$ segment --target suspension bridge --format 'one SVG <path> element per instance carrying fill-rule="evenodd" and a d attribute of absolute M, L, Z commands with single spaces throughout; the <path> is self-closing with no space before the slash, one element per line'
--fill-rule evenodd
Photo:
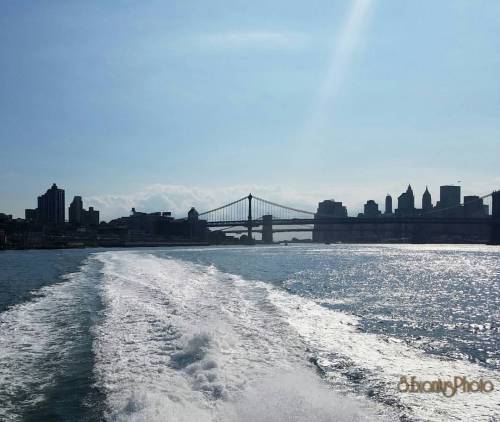
<path fill-rule="evenodd" d="M 402 217 L 381 215 L 375 218 L 359 217 L 336 217 L 307 210 L 300 209 L 270 201 L 250 194 L 232 202 L 199 214 L 199 218 L 207 221 L 207 226 L 227 233 L 246 233 L 248 242 L 253 242 L 255 232 L 262 234 L 262 242 L 267 243 L 273 243 L 273 233 L 282 232 L 304 232 L 337 230 L 339 226 L 352 225 L 360 226 L 381 225 L 410 225 L 414 227 L 424 224 L 469 225 L 479 225 L 491 227 L 493 241 L 499 244 L 500 232 L 500 191 L 496 191 L 477 199 L 481 200 L 492 198 L 492 214 L 481 218 L 447 217 L 442 217 L 442 213 L 463 206 L 463 204 L 454 207 L 433 209 L 417 216 L 408 216 Z M 275 226 L 285 226 L 280 228 Z"/>

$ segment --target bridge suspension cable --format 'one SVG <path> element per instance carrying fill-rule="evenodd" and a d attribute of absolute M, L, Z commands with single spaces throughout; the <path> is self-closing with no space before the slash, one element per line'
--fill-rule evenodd
<path fill-rule="evenodd" d="M 259 197 L 249 195 L 235 201 L 199 214 L 200 217 L 212 223 L 221 222 L 242 222 L 248 222 L 251 208 L 251 221 L 262 221 L 265 215 L 271 215 L 273 219 L 278 219 L 309 218 L 314 217 L 315 213 L 310 211 L 303 210 L 269 201 Z"/>
<path fill-rule="evenodd" d="M 315 212 L 307 211 L 280 204 L 270 201 L 254 196 L 253 198 L 258 201 L 259 201 L 263 204 L 267 205 L 269 207 L 274 207 L 281 208 L 281 209 L 302 214 L 310 215 L 314 216 Z"/>
<path fill-rule="evenodd" d="M 246 196 L 244 197 L 232 202 L 205 212 L 199 214 L 199 216 L 208 221 L 237 221 L 247 219 L 244 215 L 247 207 L 246 202 L 248 201 L 248 197 Z"/>
<path fill-rule="evenodd" d="M 326 215 L 318 214 L 314 212 L 293 207 L 281 204 L 255 196 L 249 195 L 232 202 L 205 212 L 200 213 L 199 216 L 211 223 L 218 223 L 227 222 L 229 226 L 231 222 L 241 222 L 241 224 L 248 221 L 250 208 L 251 207 L 252 221 L 262 221 L 265 215 L 271 215 L 273 220 L 312 219 L 316 217 L 332 218 L 332 215 Z"/>

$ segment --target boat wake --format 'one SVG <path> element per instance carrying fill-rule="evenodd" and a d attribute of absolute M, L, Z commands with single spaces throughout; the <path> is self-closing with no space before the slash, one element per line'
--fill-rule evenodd
<path fill-rule="evenodd" d="M 144 421 L 159 420 L 192 421 L 307 421 L 376 420 L 381 411 L 367 401 L 340 396 L 317 375 L 314 367 L 307 359 L 306 345 L 287 321 L 281 318 L 275 305 L 270 301 L 267 287 L 258 283 L 247 282 L 235 276 L 222 273 L 213 267 L 200 266 L 187 262 L 136 253 L 111 252 L 98 255 L 104 265 L 101 292 L 104 308 L 101 323 L 94 328 L 97 378 L 107 397 L 108 418 L 112 420 Z"/>

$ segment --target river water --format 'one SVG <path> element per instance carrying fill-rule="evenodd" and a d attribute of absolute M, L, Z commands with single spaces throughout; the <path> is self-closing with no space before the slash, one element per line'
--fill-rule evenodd
<path fill-rule="evenodd" d="M 500 248 L 487 246 L 401 245 L 291 245 L 285 246 L 175 248 L 111 250 L 7 251 L 0 253 L 0 420 L 212 421 L 351 421 L 355 420 L 500 421 Z M 460 388 L 452 398 L 438 392 L 408 392 L 400 377 L 414 377 L 418 381 L 452 380 L 465 376 L 469 382 L 483 380 L 495 388 L 490 392 L 464 392 Z"/>

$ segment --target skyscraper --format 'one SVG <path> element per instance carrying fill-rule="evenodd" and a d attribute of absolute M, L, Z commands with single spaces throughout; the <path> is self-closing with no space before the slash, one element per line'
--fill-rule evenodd
<path fill-rule="evenodd" d="M 392 198 L 388 193 L 385 199 L 385 214 L 392 214 Z"/>
<path fill-rule="evenodd" d="M 413 215 L 415 211 L 415 204 L 413 191 L 410 184 L 405 192 L 398 197 L 398 208 L 395 213 L 400 216 L 405 215 Z"/>
<path fill-rule="evenodd" d="M 330 200 L 324 200 L 318 204 L 317 212 L 314 216 L 315 220 L 320 220 L 325 217 L 342 218 L 348 218 L 347 208 L 341 202 L 337 202 L 333 199 Z M 320 241 L 330 241 L 334 239 L 337 234 L 331 231 L 335 225 L 315 222 L 313 232 L 313 241 L 317 242 Z"/>
<path fill-rule="evenodd" d="M 69 208 L 69 222 L 75 225 L 88 226 L 95 226 L 99 225 L 99 212 L 92 207 L 87 210 L 83 208 L 83 202 L 81 196 L 75 196 Z"/>
<path fill-rule="evenodd" d="M 464 196 L 464 217 L 469 218 L 478 218 L 485 217 L 487 214 L 484 207 L 483 199 L 478 196 L 473 195 L 469 196 Z"/>
<path fill-rule="evenodd" d="M 439 207 L 441 210 L 439 214 L 443 217 L 454 218 L 463 216 L 463 209 L 460 205 L 461 197 L 461 190 L 460 186 L 445 185 L 440 187 L 440 196 Z"/>
<path fill-rule="evenodd" d="M 83 223 L 83 202 L 81 196 L 75 196 L 69 207 L 69 222 L 73 224 L 79 225 Z"/>
<path fill-rule="evenodd" d="M 429 211 L 433 209 L 432 200 L 430 192 L 429 193 L 428 188 L 426 185 L 426 189 L 422 197 L 422 209 L 425 213 L 425 211 Z"/>
<path fill-rule="evenodd" d="M 500 191 L 494 191 L 492 195 L 492 215 L 495 220 L 500 220 Z"/>
<path fill-rule="evenodd" d="M 379 217 L 380 213 L 379 209 L 378 208 L 378 204 L 373 200 L 368 200 L 364 206 L 364 212 L 363 216 L 367 218 L 375 218 Z"/>
<path fill-rule="evenodd" d="M 443 208 L 455 207 L 460 205 L 461 195 L 461 190 L 460 186 L 446 185 L 440 187 L 440 207 Z"/>
<path fill-rule="evenodd" d="M 99 211 L 95 210 L 93 207 L 89 207 L 88 212 L 87 210 L 83 210 L 84 217 L 83 220 L 84 224 L 88 226 L 98 226 L 99 224 Z"/>
<path fill-rule="evenodd" d="M 500 245 L 500 191 L 495 191 L 492 195 L 492 217 L 493 223 L 491 233 L 491 237 L 490 242 L 496 245 Z"/>
<path fill-rule="evenodd" d="M 62 224 L 65 220 L 65 192 L 63 189 L 59 189 L 55 183 L 54 183 L 51 188 L 46 191 L 46 193 L 38 197 L 38 213 L 39 221 L 43 223 Z"/>
<path fill-rule="evenodd" d="M 25 220 L 28 221 L 35 222 L 33 221 L 38 221 L 38 210 L 36 209 L 25 209 Z"/>
<path fill-rule="evenodd" d="M 319 202 L 317 212 L 317 216 L 325 216 L 341 218 L 347 218 L 348 214 L 345 206 L 343 206 L 342 202 L 337 202 L 333 199 L 331 200 L 326 200 Z"/>

